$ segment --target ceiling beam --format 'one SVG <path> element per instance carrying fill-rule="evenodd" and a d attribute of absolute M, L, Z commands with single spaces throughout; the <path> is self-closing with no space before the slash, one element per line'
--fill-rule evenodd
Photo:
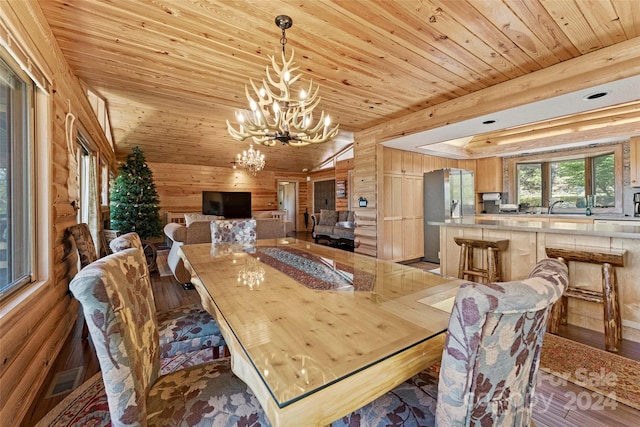
<path fill-rule="evenodd" d="M 373 127 L 366 130 L 366 134 L 375 134 L 378 143 L 466 120 L 568 93 L 640 74 L 640 37 L 631 39 L 514 79 L 486 88 Z"/>

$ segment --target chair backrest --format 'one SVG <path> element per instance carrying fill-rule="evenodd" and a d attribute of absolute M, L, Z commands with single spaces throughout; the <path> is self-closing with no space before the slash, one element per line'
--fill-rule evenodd
<path fill-rule="evenodd" d="M 88 224 L 84 223 L 80 223 L 68 228 L 69 233 L 75 241 L 82 269 L 98 259 L 96 249 Z"/>
<path fill-rule="evenodd" d="M 112 252 L 119 252 L 126 249 L 133 248 L 142 249 L 142 244 L 141 240 L 139 236 L 136 232 L 130 232 L 123 235 L 119 236 L 114 239 L 110 241 L 109 245 Z"/>
<path fill-rule="evenodd" d="M 466 283 L 462 285 L 456 297 L 450 319 L 442 360 L 439 382 L 436 415 L 436 425 L 478 426 L 482 425 L 503 426 L 528 426 L 530 422 L 540 351 L 551 307 L 562 295 L 568 284 L 568 270 L 564 264 L 555 259 L 546 259 L 536 265 L 527 279 L 520 281 L 481 284 L 475 283 Z"/>
<path fill-rule="evenodd" d="M 132 248 L 118 252 L 98 260 L 79 272 L 70 283 L 70 290 L 81 303 L 87 323 L 100 365 L 105 385 L 112 425 L 146 425 L 146 399 L 150 388 L 158 378 L 160 370 L 159 339 L 154 300 L 144 257 L 141 250 Z"/>
<path fill-rule="evenodd" d="M 256 219 L 238 219 L 236 220 L 215 220 L 211 221 L 211 237 L 212 243 L 256 243 Z"/>

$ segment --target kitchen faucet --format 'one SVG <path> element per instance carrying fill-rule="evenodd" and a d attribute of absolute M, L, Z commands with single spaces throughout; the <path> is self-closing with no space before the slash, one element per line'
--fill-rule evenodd
<path fill-rule="evenodd" d="M 558 200 L 550 204 L 551 200 L 548 200 L 549 203 L 548 214 L 552 214 L 553 213 L 553 209 L 556 205 L 560 203 L 564 203 L 564 201 L 562 200 Z"/>

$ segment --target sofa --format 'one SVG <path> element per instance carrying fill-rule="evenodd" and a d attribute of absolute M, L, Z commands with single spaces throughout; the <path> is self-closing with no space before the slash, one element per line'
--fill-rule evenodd
<path fill-rule="evenodd" d="M 263 238 L 293 237 L 294 233 L 294 223 L 286 220 L 286 211 L 274 210 L 267 211 L 258 211 L 252 212 L 252 216 L 257 220 L 257 231 L 258 239 Z M 281 221 L 284 228 L 284 236 L 279 235 L 279 226 L 275 220 Z M 277 230 L 277 235 L 272 235 Z M 260 230 L 262 230 L 262 237 L 260 234 Z M 263 222 L 261 226 L 260 222 Z"/>
<path fill-rule="evenodd" d="M 344 211 L 328 210 L 322 209 L 318 218 L 312 214 L 313 229 L 312 227 L 312 236 L 317 244 L 321 238 L 335 244 L 346 244 L 352 247 L 355 247 L 355 216 L 353 211 Z"/>
<path fill-rule="evenodd" d="M 181 222 L 168 222 L 163 229 L 166 236 L 170 241 L 171 247 L 168 257 L 167 262 L 177 281 L 183 284 L 190 283 L 191 277 L 182 260 L 179 255 L 179 248 L 185 244 L 211 243 L 211 221 L 224 218 L 214 215 L 205 215 L 198 213 L 185 213 L 184 216 L 173 214 L 167 216 L 167 218 L 174 218 Z M 256 218 L 256 236 L 259 239 L 280 238 L 286 237 L 293 229 L 293 224 L 280 218 L 275 218 L 270 215 L 267 217 Z M 184 218 L 184 223 L 182 223 L 182 218 Z"/>

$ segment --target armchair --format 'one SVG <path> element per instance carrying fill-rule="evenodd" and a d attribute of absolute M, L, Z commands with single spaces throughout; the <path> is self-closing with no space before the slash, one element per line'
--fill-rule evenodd
<path fill-rule="evenodd" d="M 438 426 L 528 426 L 531 421 L 531 414 L 541 347 L 550 311 L 568 285 L 568 271 L 566 266 L 557 260 L 547 259 L 537 263 L 526 280 L 489 284 L 466 283 L 461 286 L 455 300 L 449 323 L 438 382 L 424 371 L 362 408 L 334 423 L 333 426 L 372 426 L 395 425 L 393 420 L 403 420 L 405 425 Z"/>

